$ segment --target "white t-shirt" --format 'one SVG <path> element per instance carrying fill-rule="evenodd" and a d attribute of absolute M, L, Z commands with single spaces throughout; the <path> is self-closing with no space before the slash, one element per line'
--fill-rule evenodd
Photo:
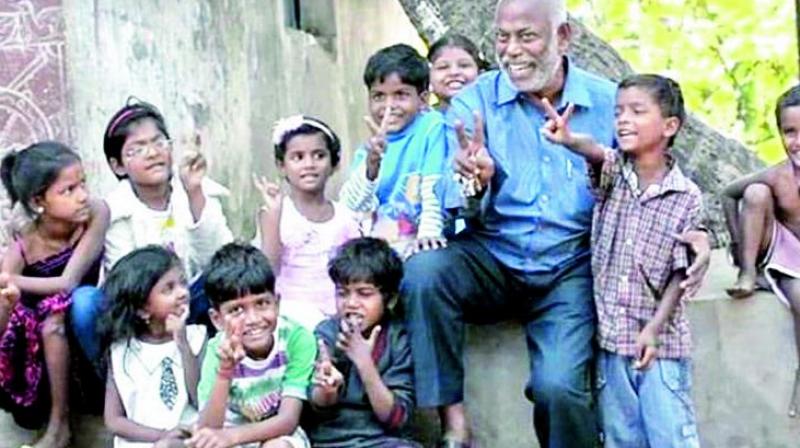
<path fill-rule="evenodd" d="M 178 345 L 173 341 L 158 344 L 148 343 L 133 338 L 128 341 L 121 341 L 113 344 L 111 348 L 111 358 L 114 382 L 126 413 L 127 418 L 139 424 L 157 429 L 170 430 L 180 424 L 191 425 L 197 419 L 197 410 L 190 404 L 184 378 L 184 371 Z M 177 389 L 175 400 L 171 408 L 164 403 L 161 397 L 161 388 L 164 360 L 169 357 Z M 188 325 L 186 331 L 191 351 L 196 357 L 203 348 L 206 337 L 206 328 L 202 325 Z M 128 448 L 151 447 L 152 443 L 132 442 L 120 437 L 114 437 L 114 448 Z"/>

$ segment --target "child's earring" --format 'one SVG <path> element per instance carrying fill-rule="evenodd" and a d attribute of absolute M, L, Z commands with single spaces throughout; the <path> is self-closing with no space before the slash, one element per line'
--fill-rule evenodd
<path fill-rule="evenodd" d="M 143 311 L 141 311 L 137 313 L 137 317 L 147 326 L 151 325 L 150 324 L 151 318 L 149 314 Z"/>
<path fill-rule="evenodd" d="M 44 212 L 44 207 L 41 205 L 36 203 L 37 201 L 36 202 L 32 202 L 30 205 L 30 209 L 33 214 L 33 219 L 35 220 L 40 218 Z"/>

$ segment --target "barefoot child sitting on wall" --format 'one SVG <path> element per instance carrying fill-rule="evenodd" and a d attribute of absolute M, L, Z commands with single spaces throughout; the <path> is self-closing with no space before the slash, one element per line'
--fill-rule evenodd
<path fill-rule="evenodd" d="M 727 222 L 731 235 L 734 260 L 740 269 L 736 284 L 727 290 L 732 297 L 741 298 L 752 295 L 756 285 L 757 265 L 762 266 L 769 285 L 782 302 L 791 308 L 793 314 L 797 348 L 800 355 L 800 144 L 800 84 L 790 89 L 779 98 L 776 108 L 776 118 L 787 157 L 783 162 L 737 180 L 723 190 L 723 205 Z M 789 412 L 791 417 L 797 415 L 799 403 L 797 397 L 800 369 L 797 370 Z"/>

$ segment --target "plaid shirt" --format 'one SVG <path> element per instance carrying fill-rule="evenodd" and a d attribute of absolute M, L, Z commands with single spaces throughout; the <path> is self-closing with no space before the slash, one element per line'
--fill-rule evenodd
<path fill-rule="evenodd" d="M 651 185 L 642 193 L 638 187 L 638 178 L 631 163 L 609 148 L 602 166 L 590 167 L 590 175 L 597 199 L 594 210 L 591 240 L 592 248 L 592 268 L 594 279 L 594 295 L 599 321 L 598 337 L 601 348 L 621 355 L 636 357 L 635 341 L 639 333 L 655 315 L 660 299 L 673 272 L 687 268 L 690 264 L 688 248 L 673 236 L 686 230 L 699 227 L 702 197 L 699 188 L 683 175 L 679 167 L 671 159 L 669 172 L 659 185 Z M 682 296 L 672 315 L 667 319 L 659 336 L 661 345 L 658 356 L 666 358 L 685 358 L 691 355 L 691 336 L 685 312 L 685 300 Z"/>

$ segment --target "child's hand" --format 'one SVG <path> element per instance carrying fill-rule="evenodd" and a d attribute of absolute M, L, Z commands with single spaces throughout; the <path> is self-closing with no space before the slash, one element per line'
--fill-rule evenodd
<path fill-rule="evenodd" d="M 474 120 L 474 130 L 472 138 L 467 136 L 463 122 L 456 120 L 455 127 L 460 149 L 455 155 L 454 160 L 455 179 L 462 187 L 463 192 L 466 197 L 474 196 L 485 188 L 489 183 L 495 172 L 494 162 L 489 154 L 484 142 L 484 125 L 482 117 L 476 110 L 473 114 Z"/>
<path fill-rule="evenodd" d="M 569 146 L 574 144 L 574 137 L 569 128 L 568 122 L 574 110 L 574 105 L 569 103 L 562 115 L 558 113 L 547 98 L 543 98 L 542 102 L 545 112 L 548 118 L 541 130 L 542 134 L 549 140 L 555 143 Z"/>
<path fill-rule="evenodd" d="M 219 369 L 220 373 L 230 374 L 233 370 L 245 356 L 244 348 L 241 341 L 244 323 L 242 319 L 225 318 L 224 324 L 225 337 L 218 347 L 218 356 L 220 360 L 220 364 Z"/>
<path fill-rule="evenodd" d="M 195 135 L 193 148 L 186 147 L 183 152 L 183 157 L 180 164 L 179 169 L 180 178 L 185 190 L 189 193 L 200 191 L 203 179 L 207 170 L 207 162 L 205 158 L 199 150 L 200 144 L 200 135 Z"/>
<path fill-rule="evenodd" d="M 0 305 L 9 309 L 13 308 L 21 296 L 21 292 L 17 286 L 11 282 L 11 278 L 9 274 L 5 272 L 0 273 Z"/>
<path fill-rule="evenodd" d="M 159 441 L 173 440 L 180 439 L 186 439 L 191 437 L 192 433 L 189 427 L 179 425 L 172 429 L 168 431 L 164 431 Z"/>
<path fill-rule="evenodd" d="M 177 342 L 181 342 L 186 340 L 186 324 L 189 314 L 189 305 L 184 305 L 179 315 L 173 314 L 168 315 L 165 320 L 165 330 L 173 334 L 173 339 Z"/>
<path fill-rule="evenodd" d="M 371 331 L 367 340 L 365 339 L 360 328 L 354 328 L 346 319 L 342 319 L 340 331 L 337 337 L 337 341 L 336 345 L 338 349 L 342 350 L 357 367 L 372 362 L 372 350 L 382 327 L 376 325 Z"/>
<path fill-rule="evenodd" d="M 368 151 L 366 163 L 367 164 L 366 175 L 369 181 L 374 181 L 378 176 L 381 162 L 386 146 L 386 136 L 389 119 L 391 116 L 391 103 L 387 104 L 385 113 L 379 126 L 370 116 L 365 116 L 364 119 L 371 133 L 371 137 L 367 141 L 365 145 Z"/>
<path fill-rule="evenodd" d="M 261 210 L 270 215 L 279 216 L 281 211 L 283 195 L 281 193 L 280 186 L 277 184 L 269 181 L 263 176 L 259 177 L 254 174 L 253 177 L 253 181 L 257 189 L 261 193 L 263 204 Z"/>
<path fill-rule="evenodd" d="M 411 247 L 409 251 L 408 256 L 410 256 L 423 251 L 441 249 L 447 247 L 447 242 L 446 238 L 442 237 L 425 237 L 417 239 Z"/>
<path fill-rule="evenodd" d="M 687 230 L 680 234 L 675 236 L 679 241 L 688 246 L 694 255 L 694 259 L 689 267 L 686 271 L 686 278 L 681 283 L 679 287 L 685 291 L 685 297 L 692 297 L 697 293 L 701 286 L 705 275 L 710 265 L 710 257 L 711 251 L 709 237 L 707 231 L 697 230 Z"/>
<path fill-rule="evenodd" d="M 186 446 L 190 448 L 227 448 L 233 446 L 234 442 L 225 429 L 216 429 L 205 427 L 194 431 L 193 436 L 186 441 Z"/>
<path fill-rule="evenodd" d="M 322 339 L 318 339 L 318 347 L 319 355 L 315 365 L 315 369 L 313 379 L 313 384 L 321 389 L 324 394 L 329 395 L 336 395 L 344 382 L 344 378 L 341 372 L 334 366 L 327 346 Z"/>
<path fill-rule="evenodd" d="M 649 368 L 652 363 L 658 356 L 658 351 L 659 343 L 658 332 L 652 325 L 646 325 L 639 334 L 636 339 L 636 352 L 639 358 L 634 361 L 634 368 L 642 370 Z"/>

